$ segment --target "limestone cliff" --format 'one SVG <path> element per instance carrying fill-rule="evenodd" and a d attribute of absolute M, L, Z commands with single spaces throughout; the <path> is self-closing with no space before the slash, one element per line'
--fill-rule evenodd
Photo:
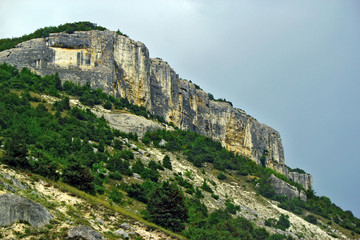
<path fill-rule="evenodd" d="M 100 88 L 114 96 L 127 98 L 133 103 L 146 107 L 152 114 L 162 116 L 169 122 L 180 128 L 194 131 L 218 141 L 229 150 L 239 153 L 254 160 L 259 164 L 262 160 L 265 165 L 279 172 L 290 176 L 285 165 L 283 149 L 279 133 L 270 127 L 260 123 L 240 109 L 233 108 L 229 103 L 210 100 L 207 93 L 195 87 L 193 83 L 179 78 L 178 74 L 163 60 L 150 58 L 148 50 L 144 44 L 110 31 L 90 31 L 86 32 L 76 32 L 72 34 L 60 33 L 52 34 L 47 38 L 35 39 L 19 44 L 16 48 L 0 52 L 0 61 L 15 65 L 19 68 L 27 67 L 42 75 L 57 73 L 63 81 L 68 80 L 82 84 L 89 82 L 93 88 Z M 311 186 L 310 175 L 292 177 L 294 181 L 301 183 L 306 188 Z"/>

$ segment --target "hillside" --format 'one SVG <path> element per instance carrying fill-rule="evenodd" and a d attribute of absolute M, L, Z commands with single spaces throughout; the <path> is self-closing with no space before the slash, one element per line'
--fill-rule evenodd
<path fill-rule="evenodd" d="M 89 226 L 98 233 L 91 232 L 98 239 L 117 239 L 121 238 L 144 239 L 304 239 L 359 238 L 360 220 L 354 217 L 350 211 L 344 211 L 332 203 L 329 198 L 316 196 L 308 181 L 300 178 L 306 175 L 299 169 L 281 173 L 271 165 L 270 156 L 275 151 L 263 148 L 259 161 L 246 154 L 242 155 L 200 131 L 187 131 L 164 115 L 145 105 L 132 103 L 131 99 L 112 94 L 91 84 L 75 84 L 54 71 L 42 77 L 25 68 L 21 70 L 3 63 L 0 67 L 0 192 L 0 226 L 1 238 L 36 239 L 63 239 L 80 230 L 76 229 L 79 225 Z M 44 208 L 42 213 L 36 212 L 32 206 L 25 213 L 18 213 L 15 206 L 2 203 L 2 199 L 11 198 L 16 206 L 17 198 L 12 193 L 41 204 Z M 207 100 L 215 106 L 226 106 L 227 111 L 231 111 L 229 103 Z M 267 139 L 252 133 L 252 138 L 272 142 Z M 203 93 L 195 87 L 195 96 Z M 3 51 L 0 56 L 10 53 Z M 82 36 L 87 33 L 75 33 Z M 24 43 L 18 49 L 23 50 Z M 80 71 L 75 68 L 69 71 Z M 128 38 L 118 34 L 123 39 Z"/>
<path fill-rule="evenodd" d="M 190 81 L 180 78 L 167 62 L 157 58 L 150 58 L 148 49 L 143 43 L 133 40 L 118 32 L 112 32 L 107 30 L 75 31 L 72 27 L 70 33 L 51 33 L 45 37 L 32 39 L 18 44 L 16 47 L 0 52 L 0 62 L 4 62 L 14 65 L 19 69 L 26 67 L 43 76 L 57 73 L 62 82 L 69 81 L 83 85 L 87 83 L 94 89 L 100 88 L 104 92 L 116 98 L 125 98 L 131 103 L 143 107 L 151 114 L 183 130 L 191 130 L 217 141 L 228 150 L 234 152 L 251 159 L 257 163 L 273 169 L 302 185 L 307 189 L 312 187 L 312 177 L 307 173 L 291 172 L 285 163 L 283 148 L 280 135 L 276 130 L 258 121 L 240 109 L 233 107 L 231 103 L 222 99 L 215 100 L 210 93 L 206 93 L 198 86 Z M 82 24 L 78 27 L 82 29 Z"/>

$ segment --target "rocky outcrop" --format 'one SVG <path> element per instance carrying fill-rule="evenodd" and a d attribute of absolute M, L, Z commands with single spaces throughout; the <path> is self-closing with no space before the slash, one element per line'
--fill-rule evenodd
<path fill-rule="evenodd" d="M 105 240 L 105 238 L 98 232 L 92 229 L 91 227 L 83 225 L 79 225 L 79 226 L 73 228 L 69 230 L 68 235 L 68 240 L 82 239 L 87 240 Z"/>
<path fill-rule="evenodd" d="M 272 174 L 269 178 L 268 180 L 269 180 L 274 190 L 276 195 L 285 195 L 288 199 L 297 198 L 299 197 L 301 200 L 306 201 L 307 199 L 305 192 L 302 190 L 299 191 L 297 188 L 289 184 L 278 178 Z"/>
<path fill-rule="evenodd" d="M 288 168 L 285 168 L 283 174 L 288 178 L 294 182 L 297 183 L 301 184 L 304 188 L 306 190 L 310 189 L 312 188 L 313 180 L 312 175 L 304 173 L 292 172 L 290 172 Z"/>
<path fill-rule="evenodd" d="M 42 75 L 51 74 L 58 72 L 62 81 L 69 80 L 82 84 L 89 82 L 93 88 L 100 88 L 114 96 L 126 98 L 133 103 L 147 108 L 152 114 L 161 116 L 167 121 L 182 129 L 194 131 L 218 141 L 229 150 L 244 155 L 260 164 L 260 160 L 266 152 L 266 159 L 263 163 L 268 167 L 272 168 L 281 173 L 285 173 L 285 166 L 283 149 L 279 133 L 270 127 L 260 123 L 242 110 L 234 108 L 229 103 L 210 100 L 208 94 L 189 81 L 180 78 L 168 63 L 158 58 L 153 59 L 149 57 L 149 51 L 143 43 L 134 41 L 129 38 L 110 31 L 90 31 L 86 32 L 76 32 L 72 34 L 60 33 L 52 34 L 47 38 L 35 39 L 19 44 L 16 48 L 0 52 L 0 62 L 6 62 L 15 65 L 19 68 L 27 67 Z"/>
<path fill-rule="evenodd" d="M 143 137 L 147 131 L 154 131 L 158 129 L 165 129 L 166 127 L 158 123 L 151 120 L 146 119 L 145 117 L 139 116 L 132 114 L 126 113 L 122 113 L 120 114 L 103 114 L 104 117 L 108 122 L 110 126 L 123 132 L 129 133 L 132 132 L 137 133 L 138 137 Z"/>
<path fill-rule="evenodd" d="M 48 224 L 54 218 L 45 207 L 26 198 L 13 194 L 5 193 L 7 194 L 0 195 L 0 226 L 8 226 L 18 221 L 24 221 L 28 222 L 32 226 L 38 228 Z"/>

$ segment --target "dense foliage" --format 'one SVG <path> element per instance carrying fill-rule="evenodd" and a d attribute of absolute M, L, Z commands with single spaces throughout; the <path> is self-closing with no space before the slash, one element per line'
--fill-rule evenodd
<path fill-rule="evenodd" d="M 153 117 L 143 108 L 130 104 L 126 99 L 117 99 L 98 90 L 91 89 L 89 84 L 82 86 L 67 82 L 62 85 L 57 74 L 41 77 L 26 69 L 19 71 L 14 67 L 2 63 L 0 67 L 0 141 L 4 146 L 4 153 L 0 160 L 14 167 L 25 169 L 55 180 L 60 180 L 91 194 L 107 194 L 113 203 L 123 204 L 124 194 L 116 188 L 107 189 L 103 186 L 110 181 L 118 181 L 137 172 L 145 180 L 141 183 L 122 184 L 120 189 L 126 192 L 129 197 L 136 199 L 147 205 L 147 218 L 165 227 L 182 233 L 191 239 L 285 239 L 280 235 L 270 235 L 265 229 L 257 228 L 248 220 L 233 215 L 242 210 L 229 200 L 225 202 L 226 208 L 209 214 L 205 205 L 200 201 L 206 191 L 212 194 L 213 182 L 204 181 L 201 189 L 193 186 L 182 174 L 178 173 L 171 179 L 172 183 L 161 183 L 160 172 L 172 168 L 170 157 L 166 155 L 161 163 L 153 161 L 146 164 L 137 159 L 121 139 L 126 138 L 137 141 L 137 134 L 127 134 L 110 128 L 104 118 L 99 118 L 89 110 L 70 106 L 70 96 L 77 98 L 85 105 L 89 107 L 100 104 L 109 109 L 124 109 L 149 118 Z M 160 130 L 145 135 L 142 143 L 153 144 L 157 147 L 162 139 L 166 140 L 166 145 L 161 147 L 169 151 L 182 151 L 190 162 L 199 167 L 209 163 L 219 170 L 218 178 L 224 180 L 228 171 L 234 172 L 239 176 L 252 175 L 264 180 L 259 182 L 261 191 L 261 185 L 266 183 L 266 178 L 272 174 L 285 178 L 271 170 L 255 164 L 253 161 L 227 151 L 219 143 L 195 133 L 178 129 L 171 132 Z M 304 209 L 327 218 L 351 230 L 359 232 L 360 226 L 359 219 L 355 218 L 350 211 L 343 211 L 325 197 L 318 197 L 312 191 L 308 191 L 308 202 L 305 203 L 297 199 L 289 200 L 279 197 L 275 199 L 281 202 L 280 207 L 299 213 Z M 59 99 L 52 104 L 43 101 L 41 94 L 51 95 Z M 316 218 L 308 214 L 307 220 L 316 224 Z M 288 223 L 284 216 L 279 226 L 286 227 Z M 191 173 L 185 172 L 184 176 L 191 179 Z M 268 197 L 275 197 L 270 192 Z M 214 198 L 219 197 L 213 194 Z"/>
<path fill-rule="evenodd" d="M 147 209 L 150 215 L 150 219 L 154 222 L 162 226 L 170 229 L 175 232 L 182 231 L 185 227 L 185 223 L 188 217 L 187 210 L 185 205 L 184 198 L 183 194 L 175 184 L 171 184 L 167 182 L 163 182 L 161 186 L 157 188 L 150 194 L 147 206 Z"/>
<path fill-rule="evenodd" d="M 13 48 L 18 44 L 22 42 L 30 40 L 36 38 L 43 38 L 48 37 L 50 33 L 57 33 L 61 32 L 72 33 L 75 31 L 101 30 L 102 31 L 107 29 L 90 22 L 84 21 L 83 22 L 67 23 L 62 25 L 56 26 L 58 27 L 53 26 L 41 28 L 30 34 L 21 36 L 21 37 L 16 38 L 12 38 L 0 39 L 0 51 L 2 51 L 8 49 Z"/>

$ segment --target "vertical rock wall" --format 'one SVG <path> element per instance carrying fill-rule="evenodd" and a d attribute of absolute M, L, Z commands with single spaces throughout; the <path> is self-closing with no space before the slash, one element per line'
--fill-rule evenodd
<path fill-rule="evenodd" d="M 35 39 L 19 44 L 16 48 L 0 52 L 0 61 L 15 65 L 19 68 L 27 67 L 42 75 L 57 73 L 63 81 L 68 80 L 82 84 L 89 82 L 93 88 L 100 88 L 114 96 L 127 98 L 133 103 L 145 107 L 153 114 L 164 117 L 167 121 L 182 129 L 192 130 L 218 141 L 229 150 L 243 155 L 252 159 L 260 164 L 262 160 L 265 165 L 279 172 L 292 177 L 293 181 L 299 181 L 305 186 L 312 186 L 308 175 L 298 176 L 288 172 L 285 165 L 283 149 L 279 133 L 270 127 L 260 123 L 240 109 L 233 108 L 229 103 L 210 100 L 207 93 L 195 87 L 193 83 L 179 78 L 175 71 L 164 61 L 158 58 L 153 59 L 149 57 L 149 52 L 145 45 L 110 31 L 90 31 L 86 32 L 76 32 L 72 34 L 61 33 L 51 34 L 47 39 Z"/>

